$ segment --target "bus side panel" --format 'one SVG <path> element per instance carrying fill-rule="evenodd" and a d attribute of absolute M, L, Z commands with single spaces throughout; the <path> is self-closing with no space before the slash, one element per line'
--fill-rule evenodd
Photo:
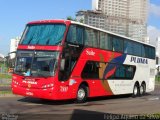
<path fill-rule="evenodd" d="M 86 82 L 88 84 L 89 90 L 89 97 L 102 96 L 113 95 L 114 93 L 115 88 L 109 80 L 105 79 L 84 79 L 80 77 L 82 77 L 81 75 L 85 65 L 87 61 L 96 61 L 100 63 L 101 60 L 102 64 L 105 62 L 108 62 L 117 57 L 121 56 L 123 54 L 118 53 L 114 53 L 110 51 L 100 50 L 92 48 L 88 48 L 84 49 L 78 61 L 77 62 L 76 66 L 75 66 L 70 79 L 75 78 L 75 81 L 77 76 L 83 80 L 76 82 L 80 84 L 79 85 L 84 82 Z M 104 76 L 99 77 L 101 78 Z M 77 90 L 78 92 L 78 87 Z"/>
<path fill-rule="evenodd" d="M 111 91 L 111 86 L 105 86 L 104 82 L 103 84 L 102 82 L 104 81 L 100 80 L 96 79 L 98 80 L 87 80 L 89 84 L 89 90 L 90 88 L 89 93 L 89 97 L 102 96 L 114 95 L 113 94 L 112 90 L 111 92 L 110 89 Z M 106 82 L 108 82 L 107 80 Z M 103 85 L 104 83 L 104 87 Z"/>
<path fill-rule="evenodd" d="M 145 82 L 146 86 L 146 92 L 150 92 L 154 90 L 155 82 L 155 60 L 150 59 L 146 58 L 139 57 L 131 55 L 127 55 L 126 59 L 124 63 L 125 64 L 132 65 L 136 66 L 136 69 L 134 77 L 129 88 L 128 89 L 131 93 L 133 92 L 133 88 L 135 84 L 135 82 L 137 82 L 138 80 L 140 86 L 143 83 L 141 82 Z M 132 59 L 134 58 L 135 60 Z"/>
<path fill-rule="evenodd" d="M 155 80 L 156 68 L 156 64 L 155 60 L 150 60 L 149 63 L 150 67 L 149 72 L 149 76 L 148 87 L 146 88 L 146 92 L 149 92 L 154 91 L 155 87 Z"/>

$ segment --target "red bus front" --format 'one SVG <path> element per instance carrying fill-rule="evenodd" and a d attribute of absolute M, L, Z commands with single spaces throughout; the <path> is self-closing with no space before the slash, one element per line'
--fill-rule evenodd
<path fill-rule="evenodd" d="M 58 74 L 58 72 L 60 68 L 60 60 L 62 55 L 63 45 L 67 32 L 68 28 L 70 24 L 70 21 L 60 20 L 45 20 L 47 21 L 42 21 L 32 22 L 28 24 L 27 25 L 17 50 L 16 63 L 12 79 L 12 90 L 14 94 L 16 94 L 24 96 L 30 96 L 38 98 L 51 99 L 55 100 L 68 99 L 75 98 L 74 88 L 69 89 L 68 84 L 69 81 L 65 82 L 63 81 L 59 81 Z"/>

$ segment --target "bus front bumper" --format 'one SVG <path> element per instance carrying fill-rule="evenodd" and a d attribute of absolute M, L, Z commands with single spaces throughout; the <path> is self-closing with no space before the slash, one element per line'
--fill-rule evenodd
<path fill-rule="evenodd" d="M 68 90 L 68 92 L 61 91 L 61 90 L 57 88 L 55 89 L 54 87 L 45 89 L 28 88 L 19 86 L 14 84 L 13 86 L 12 84 L 12 90 L 13 94 L 21 95 L 24 96 L 28 97 L 29 95 L 29 97 L 38 98 L 52 100 L 62 100 L 75 99 L 75 94 L 70 94 L 72 93 L 72 89 Z"/>
<path fill-rule="evenodd" d="M 52 100 L 57 100 L 60 98 L 57 99 L 57 97 L 55 93 L 54 92 L 54 88 L 42 89 L 38 89 L 32 88 L 32 89 L 19 86 L 15 85 L 12 85 L 12 90 L 13 94 L 22 95 L 23 96 L 27 96 L 35 98 L 49 99 Z"/>

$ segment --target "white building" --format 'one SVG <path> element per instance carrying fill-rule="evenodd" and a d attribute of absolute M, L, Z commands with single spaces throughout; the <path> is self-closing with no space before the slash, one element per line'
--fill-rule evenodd
<path fill-rule="evenodd" d="M 89 25 L 103 29 L 105 29 L 105 22 L 106 16 L 104 14 L 103 15 L 101 11 L 95 11 L 89 10 L 85 11 L 81 10 L 82 11 L 78 11 L 76 15 L 77 22 L 78 21 Z"/>
<path fill-rule="evenodd" d="M 148 44 L 150 44 L 150 38 L 148 36 L 144 38 L 144 42 Z"/>
<path fill-rule="evenodd" d="M 145 38 L 147 35 L 147 23 L 148 7 L 148 0 L 127 0 L 129 3 L 128 2 L 129 8 L 128 18 L 132 21 L 129 24 L 129 29 L 128 36 L 139 40 L 145 42 Z"/>
<path fill-rule="evenodd" d="M 156 54 L 157 60 L 157 64 L 160 64 L 160 37 L 158 37 L 156 43 Z"/>
<path fill-rule="evenodd" d="M 4 58 L 5 56 L 2 54 L 0 54 L 0 58 Z"/>
<path fill-rule="evenodd" d="M 105 26 L 104 29 L 123 35 L 136 39 L 136 40 L 145 41 L 146 35 L 147 37 L 147 10 L 148 0 L 92 0 L 92 10 L 95 11 L 101 11 L 103 15 L 104 13 L 105 18 L 104 22 Z M 96 21 L 96 16 L 92 16 L 95 18 L 95 24 L 98 24 L 99 20 L 98 18 Z M 88 18 L 89 17 L 85 17 L 84 20 L 87 19 L 90 21 L 87 23 L 93 22 L 92 21 L 92 19 L 88 19 Z M 80 17 L 79 13 L 75 16 Z M 89 13 L 86 15 L 90 16 Z M 88 24 L 85 22 L 83 23 L 85 23 Z M 100 28 L 102 28 L 101 26 Z"/>
<path fill-rule="evenodd" d="M 18 44 L 20 40 L 20 37 L 15 37 L 17 38 L 11 39 L 10 46 L 10 59 L 14 59 L 15 57 L 15 53 L 13 53 L 17 51 Z"/>
<path fill-rule="evenodd" d="M 3 54 L 0 54 L 0 62 L 4 61 L 5 57 Z"/>
<path fill-rule="evenodd" d="M 92 10 L 100 10 L 98 9 L 102 7 L 98 6 L 99 4 L 99 0 L 92 0 Z"/>
<path fill-rule="evenodd" d="M 104 18 L 106 18 L 104 22 L 105 22 L 105 30 L 112 31 L 112 32 L 127 36 L 128 36 L 128 32 L 127 27 L 128 29 L 127 22 L 128 24 L 127 14 L 128 11 L 126 10 L 128 9 L 127 6 L 127 0 L 92 0 L 92 8 L 94 11 L 101 10 L 104 15 L 107 16 Z"/>

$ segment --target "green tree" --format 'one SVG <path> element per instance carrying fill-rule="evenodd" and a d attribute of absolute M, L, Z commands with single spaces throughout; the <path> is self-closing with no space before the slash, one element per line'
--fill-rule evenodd
<path fill-rule="evenodd" d="M 75 17 L 74 19 L 72 16 L 67 16 L 67 20 L 77 21 Z"/>
<path fill-rule="evenodd" d="M 84 23 L 84 19 L 82 17 L 79 22 L 82 23 Z"/>
<path fill-rule="evenodd" d="M 68 16 L 67 19 L 68 20 L 73 20 L 72 16 Z"/>

